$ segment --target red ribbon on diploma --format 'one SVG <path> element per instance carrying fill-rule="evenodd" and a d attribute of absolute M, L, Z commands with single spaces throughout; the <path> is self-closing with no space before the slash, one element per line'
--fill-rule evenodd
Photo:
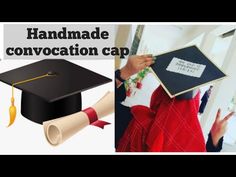
<path fill-rule="evenodd" d="M 98 117 L 96 112 L 92 107 L 88 107 L 90 108 L 87 108 L 81 111 L 85 113 L 86 113 L 89 119 L 90 125 L 96 126 L 100 128 L 104 129 L 105 124 L 106 125 L 109 125 L 110 123 L 105 121 L 99 120 L 98 121 Z"/>

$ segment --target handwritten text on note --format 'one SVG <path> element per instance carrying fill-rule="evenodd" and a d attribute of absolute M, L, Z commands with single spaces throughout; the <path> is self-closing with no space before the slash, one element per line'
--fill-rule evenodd
<path fill-rule="evenodd" d="M 197 77 L 200 78 L 206 67 L 206 65 L 190 62 L 185 60 L 174 57 L 171 61 L 166 69 L 168 71 L 177 73 L 193 77 Z"/>

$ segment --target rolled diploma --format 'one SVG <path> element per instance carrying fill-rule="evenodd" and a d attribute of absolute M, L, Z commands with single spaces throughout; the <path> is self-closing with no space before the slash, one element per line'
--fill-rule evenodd
<path fill-rule="evenodd" d="M 48 121 L 44 122 L 43 123 L 44 131 L 46 138 L 50 144 L 55 146 L 60 144 L 62 143 L 69 138 L 82 129 L 90 124 L 89 118 L 88 118 L 87 114 L 82 111 L 63 117 Z M 114 112 L 114 92 L 107 92 L 97 103 L 92 106 L 92 107 L 95 111 L 97 114 L 98 119 L 100 119 Z"/>

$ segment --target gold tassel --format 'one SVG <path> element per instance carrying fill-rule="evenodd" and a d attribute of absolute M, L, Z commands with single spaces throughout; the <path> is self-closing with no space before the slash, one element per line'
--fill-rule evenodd
<path fill-rule="evenodd" d="M 8 128 L 10 126 L 14 123 L 16 116 L 16 112 L 17 112 L 16 108 L 14 104 L 14 97 L 12 97 L 11 100 L 11 105 L 9 109 L 10 121 L 8 125 Z"/>
<path fill-rule="evenodd" d="M 15 99 L 14 98 L 14 86 L 17 85 L 22 84 L 28 82 L 29 82 L 40 79 L 50 76 L 54 76 L 57 74 L 53 73 L 48 73 L 40 76 L 25 80 L 17 82 L 12 84 L 12 92 L 11 105 L 9 109 L 10 121 L 8 125 L 8 127 L 12 125 L 14 123 L 16 116 L 17 110 L 14 104 Z"/>

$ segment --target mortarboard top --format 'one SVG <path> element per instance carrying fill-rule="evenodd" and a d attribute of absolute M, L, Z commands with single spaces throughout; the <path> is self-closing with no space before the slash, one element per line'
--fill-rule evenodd
<path fill-rule="evenodd" d="M 112 80 L 94 72 L 65 60 L 61 59 L 47 59 L 31 64 L 0 74 L 0 81 L 4 82 L 10 85 L 14 84 L 13 83 L 32 78 L 42 75 L 47 74 L 52 76 L 20 84 L 13 86 L 23 91 L 22 92 L 21 105 L 21 114 L 25 117 L 35 122 L 40 123 L 51 119 L 60 117 L 75 113 L 76 112 L 81 111 L 81 92 L 89 89 L 106 83 Z"/>
<path fill-rule="evenodd" d="M 222 79 L 226 76 L 218 67 L 195 46 L 192 46 L 184 48 L 165 53 L 154 57 L 155 63 L 151 67 L 154 74 L 158 79 L 165 90 L 171 98 L 178 96 L 181 98 L 188 98 L 195 95 L 196 89 L 202 86 L 216 81 Z"/>

